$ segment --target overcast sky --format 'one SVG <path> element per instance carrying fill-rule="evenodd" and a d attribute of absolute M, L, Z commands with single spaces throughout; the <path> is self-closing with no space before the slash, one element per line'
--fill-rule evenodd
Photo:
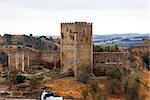
<path fill-rule="evenodd" d="M 150 33 L 150 0 L 0 0 L 0 34 L 8 33 L 15 34 L 27 34 L 31 33 L 35 35 L 59 35 L 60 33 L 60 22 L 64 22 L 85 21 L 94 23 L 93 24 L 93 33 L 96 34 L 104 34 L 125 33 Z"/>

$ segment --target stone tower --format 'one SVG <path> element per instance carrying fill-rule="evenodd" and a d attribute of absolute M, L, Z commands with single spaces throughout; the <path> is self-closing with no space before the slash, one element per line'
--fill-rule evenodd
<path fill-rule="evenodd" d="M 92 71 L 93 59 L 93 55 L 92 38 L 92 23 L 80 22 L 76 22 L 72 23 L 61 23 L 61 48 L 60 57 L 62 70 L 65 71 L 70 70 L 70 69 L 74 71 L 74 75 L 75 77 L 77 76 L 80 69 L 84 67 L 85 67 L 90 71 Z"/>

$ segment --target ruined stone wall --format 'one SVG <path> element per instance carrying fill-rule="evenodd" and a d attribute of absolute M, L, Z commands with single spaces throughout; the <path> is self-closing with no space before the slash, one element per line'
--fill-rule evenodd
<path fill-rule="evenodd" d="M 8 60 L 9 64 L 9 68 L 12 72 L 12 70 L 23 71 L 33 65 L 38 65 L 42 64 L 40 65 L 49 64 L 46 66 L 44 66 L 48 68 L 49 67 L 53 68 L 54 67 L 60 67 L 59 63 L 60 61 L 60 52 L 41 52 L 29 51 L 23 52 L 25 51 L 21 51 L 19 52 L 15 52 L 8 54 L 9 58 L 8 56 L 9 62 Z"/>
<path fill-rule="evenodd" d="M 94 63 L 98 63 L 111 62 L 124 62 L 130 60 L 130 52 L 94 52 L 93 56 L 94 62 Z"/>
<path fill-rule="evenodd" d="M 93 73 L 97 76 L 105 75 L 107 70 L 110 68 L 115 67 L 123 67 L 129 69 L 131 65 L 130 61 L 131 57 L 131 56 L 130 52 L 94 52 L 93 55 Z"/>
<path fill-rule="evenodd" d="M 130 57 L 130 52 L 94 52 L 93 57 L 93 61 L 94 65 L 97 65 L 102 66 L 103 65 L 104 67 L 104 64 L 109 66 L 110 64 L 110 66 L 115 65 L 123 65 L 127 64 L 130 65 L 130 61 L 131 55 Z"/>
<path fill-rule="evenodd" d="M 26 61 L 27 57 L 26 55 L 28 55 L 24 52 L 14 52 L 9 54 L 8 55 L 9 70 L 11 71 L 15 71 L 13 70 L 18 71 L 24 71 L 25 66 L 29 65 L 27 63 L 27 59 Z"/>
<path fill-rule="evenodd" d="M 70 69 L 74 70 L 76 77 L 77 71 L 77 70 L 84 66 L 85 66 L 90 69 L 91 69 L 92 63 L 93 54 L 92 51 L 92 25 L 91 23 L 81 22 L 77 22 L 73 23 L 61 23 L 61 53 L 60 51 L 61 65 L 63 70 L 66 71 Z"/>
<path fill-rule="evenodd" d="M 14 52 L 7 55 L 10 57 L 8 57 L 9 69 L 12 71 L 16 70 L 17 71 L 23 71 L 27 68 L 32 65 L 35 65 L 40 64 L 40 60 L 41 62 L 40 58 L 40 54 L 37 52 L 33 52 L 29 51 L 27 52 L 22 51 L 18 52 Z"/>
<path fill-rule="evenodd" d="M 42 63 L 41 57 L 41 53 L 40 52 L 36 52 L 32 51 L 33 52 L 29 52 L 29 59 L 30 65 L 37 65 Z"/>
<path fill-rule="evenodd" d="M 41 61 L 42 59 L 43 63 L 46 63 L 50 65 L 48 66 L 49 68 L 54 67 L 60 67 L 60 52 L 54 52 L 56 51 L 52 52 L 42 52 L 41 55 Z"/>
<path fill-rule="evenodd" d="M 41 59 L 44 61 L 49 62 L 53 62 L 61 60 L 60 59 L 60 52 L 42 52 L 41 55 Z"/>
<path fill-rule="evenodd" d="M 42 52 L 39 52 L 38 50 L 24 46 L 11 45 L 9 46 L 5 45 L 0 47 L 0 50 L 4 51 L 5 54 L 8 55 L 8 61 L 7 61 L 9 68 L 10 71 L 15 71 L 13 70 L 20 71 L 24 71 L 29 67 L 33 65 L 43 65 L 45 67 L 49 68 L 48 66 L 52 67 L 50 68 L 56 67 L 60 67 L 60 53 L 59 51 L 45 52 L 46 51 Z M 3 61 L 4 59 L 1 55 L 0 57 L 0 61 Z"/>

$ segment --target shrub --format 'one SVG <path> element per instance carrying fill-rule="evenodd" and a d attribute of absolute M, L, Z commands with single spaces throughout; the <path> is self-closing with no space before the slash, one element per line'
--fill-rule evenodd
<path fill-rule="evenodd" d="M 135 83 L 134 82 L 131 86 L 131 82 L 128 86 L 128 87 L 125 94 L 126 95 L 126 99 L 129 100 L 139 100 L 139 86 Z"/>
<path fill-rule="evenodd" d="M 98 83 L 91 83 L 90 86 L 90 90 L 95 93 L 99 93 L 98 92 L 100 89 L 98 85 Z"/>
<path fill-rule="evenodd" d="M 96 100 L 103 100 L 101 98 L 103 97 L 99 94 L 96 96 Z"/>
<path fill-rule="evenodd" d="M 79 69 L 78 70 L 77 74 L 78 72 L 77 77 L 77 78 L 80 82 L 85 83 L 85 84 L 89 82 L 90 78 L 90 72 L 87 68 L 83 67 L 82 67 Z"/>
<path fill-rule="evenodd" d="M 91 93 L 93 100 L 95 100 L 97 98 L 98 94 L 98 93 L 100 89 L 98 85 L 98 83 L 95 83 L 93 82 L 89 84 L 90 93 Z"/>
<path fill-rule="evenodd" d="M 9 34 L 4 34 L 4 36 L 6 39 L 6 41 L 8 45 L 12 45 L 12 36 Z"/>
<path fill-rule="evenodd" d="M 126 83 L 127 83 L 126 86 L 126 88 L 124 92 L 127 100 L 145 100 L 146 96 L 145 94 L 140 94 L 140 93 L 141 79 L 140 81 L 139 77 L 135 78 L 136 79 L 132 78 L 133 79 L 128 78 L 128 79 Z"/>
<path fill-rule="evenodd" d="M 109 94 L 115 95 L 121 93 L 121 92 L 123 89 L 121 82 L 115 79 L 111 79 L 113 80 L 110 80 L 108 86 L 108 91 L 111 93 Z"/>
<path fill-rule="evenodd" d="M 116 80 L 122 81 L 123 77 L 123 73 L 121 69 L 117 67 L 115 67 L 111 69 L 106 72 L 106 74 L 109 78 L 114 79 L 118 79 Z"/>
<path fill-rule="evenodd" d="M 107 46 L 103 47 L 98 45 L 93 45 L 93 51 L 96 52 L 106 52 L 104 51 L 111 52 L 119 52 L 120 51 L 117 45 L 113 46 Z"/>
<path fill-rule="evenodd" d="M 61 77 L 60 71 L 56 69 L 52 70 L 51 69 L 48 73 L 48 77 L 49 76 L 52 78 L 56 78 Z"/>
<path fill-rule="evenodd" d="M 104 50 L 101 46 L 95 45 L 93 45 L 93 51 L 96 52 L 103 52 Z"/>
<path fill-rule="evenodd" d="M 147 56 L 146 54 L 143 58 L 143 61 L 146 65 L 146 67 L 149 71 L 150 69 L 150 58 L 149 53 Z"/>
<path fill-rule="evenodd" d="M 144 63 L 148 66 L 150 65 L 150 56 L 149 55 L 145 55 L 143 58 Z"/>
<path fill-rule="evenodd" d="M 16 79 L 16 84 L 23 83 L 25 82 L 26 78 L 26 77 L 21 75 L 17 75 L 15 81 Z"/>
<path fill-rule="evenodd" d="M 34 77 L 30 79 L 30 84 L 31 88 L 35 88 L 39 83 L 40 85 L 40 81 L 38 80 Z"/>

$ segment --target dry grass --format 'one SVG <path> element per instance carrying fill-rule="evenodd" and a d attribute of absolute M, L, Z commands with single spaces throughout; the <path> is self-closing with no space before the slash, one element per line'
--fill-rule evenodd
<path fill-rule="evenodd" d="M 50 80 L 46 82 L 46 86 L 53 89 L 57 93 L 62 96 L 65 97 L 81 98 L 82 98 L 82 91 L 87 88 L 87 85 L 82 83 L 78 81 L 74 78 L 70 77 L 67 77 L 65 78 Z M 105 77 L 97 77 L 92 80 L 93 82 L 97 82 L 103 93 L 105 92 L 106 94 L 108 93 L 106 88 L 107 84 L 106 85 L 107 81 L 107 78 Z M 143 78 L 143 83 L 148 84 L 150 84 L 150 72 L 144 70 L 141 74 Z M 150 98 L 150 90 L 149 90 L 150 88 L 148 88 L 144 85 L 141 85 L 140 92 L 142 94 L 147 95 L 147 99 L 145 100 L 149 100 Z M 123 97 L 124 99 L 124 94 L 120 94 L 119 96 L 115 95 L 117 96 L 108 95 L 108 99 L 111 100 L 124 100 Z M 89 96 L 88 96 L 88 98 L 92 98 Z M 88 99 L 90 100 L 92 99 Z"/>
<path fill-rule="evenodd" d="M 80 98 L 83 96 L 81 94 L 84 88 L 85 90 L 86 86 L 86 85 L 82 83 L 78 82 L 75 78 L 68 77 L 70 78 L 66 78 L 56 79 L 50 82 L 47 81 L 46 84 L 46 86 L 51 88 L 55 91 L 60 95 L 64 97 L 71 97 L 76 98 Z"/>
<path fill-rule="evenodd" d="M 144 85 L 141 86 L 140 90 L 141 94 L 143 94 L 147 96 L 147 99 L 145 100 L 150 100 L 150 71 L 145 70 L 143 71 L 142 72 L 143 81 Z"/>

